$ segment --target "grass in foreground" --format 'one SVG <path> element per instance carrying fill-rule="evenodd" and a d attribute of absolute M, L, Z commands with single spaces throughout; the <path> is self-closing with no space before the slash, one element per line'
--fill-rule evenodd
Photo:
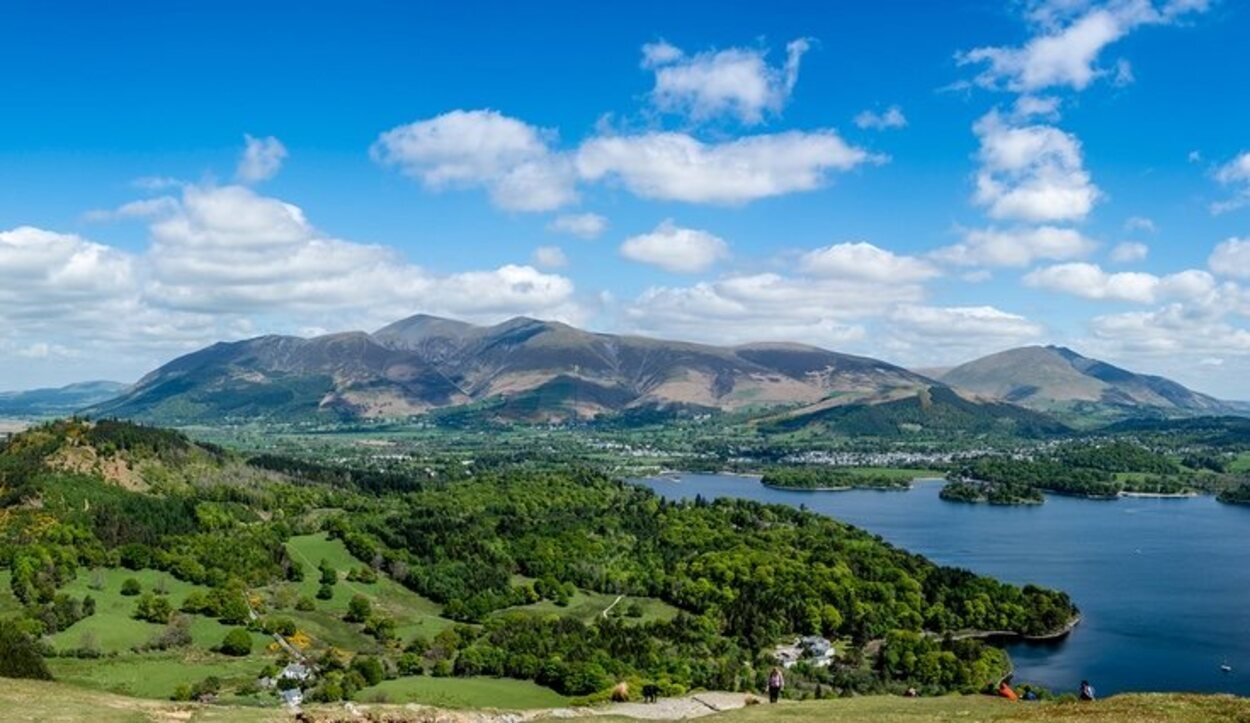
<path fill-rule="evenodd" d="M 857 721 L 888 723 L 918 723 L 1024 721 L 1111 723 L 1213 723 L 1250 721 L 1250 698 L 1177 694 L 1139 694 L 1119 696 L 1091 704 L 1013 703 L 981 696 L 910 699 L 880 696 L 841 700 L 756 706 L 700 719 L 709 723 L 762 723 L 769 720 L 784 723 L 839 723 Z M 96 723 L 125 723 L 187 721 L 194 723 L 292 721 L 292 716 L 282 709 L 173 703 L 136 699 L 60 683 L 18 680 L 0 680 L 0 713 L 5 721 L 92 721 Z M 363 702 L 359 706 L 378 717 L 396 723 L 459 719 L 444 714 L 415 712 L 398 705 L 381 705 Z M 339 706 L 307 706 L 308 719 L 316 721 L 342 720 L 343 708 Z M 636 723 L 636 719 L 609 716 L 592 718 L 603 723 Z M 463 681 L 477 685 L 490 684 L 486 679 Z M 487 705 L 484 701 L 472 700 L 473 706 Z M 462 690 L 476 697 L 466 685 Z"/>
<path fill-rule="evenodd" d="M 764 704 L 699 719 L 708 723 L 838 723 L 870 720 L 874 723 L 943 723 L 956 720 L 965 723 L 1027 721 L 1110 723 L 1216 723 L 1225 721 L 1243 723 L 1250 720 L 1250 699 L 1232 697 L 1179 694 L 1136 694 L 1118 696 L 1094 703 L 1013 703 L 987 696 L 950 696 L 938 698 L 907 699 L 898 697 L 872 696 L 849 699 L 770 705 Z M 594 719 L 603 723 L 625 723 L 634 719 L 610 716 Z"/>

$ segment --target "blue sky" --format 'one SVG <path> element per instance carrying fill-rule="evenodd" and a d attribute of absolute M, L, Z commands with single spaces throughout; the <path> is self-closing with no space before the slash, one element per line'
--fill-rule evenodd
<path fill-rule="evenodd" d="M 927 368 L 1022 344 L 1061 343 L 1134 369 L 1167 374 L 1204 391 L 1245 399 L 1250 360 L 1250 56 L 1247 8 L 1226 0 L 1032 0 L 1023 2 L 499 4 L 245 3 L 8 3 L 0 12 L 0 93 L 0 389 L 104 377 L 131 380 L 157 364 L 217 339 L 364 328 L 422 311 L 487 322 L 519 314 L 561 319 L 598 329 L 728 343 L 787 338 Z"/>

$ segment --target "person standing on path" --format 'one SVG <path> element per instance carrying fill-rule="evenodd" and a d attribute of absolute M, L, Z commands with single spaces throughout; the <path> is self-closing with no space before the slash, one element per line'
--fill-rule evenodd
<path fill-rule="evenodd" d="M 775 667 L 771 671 L 768 680 L 768 687 L 770 703 L 777 703 L 781 692 L 784 687 L 784 679 L 780 669 Z"/>

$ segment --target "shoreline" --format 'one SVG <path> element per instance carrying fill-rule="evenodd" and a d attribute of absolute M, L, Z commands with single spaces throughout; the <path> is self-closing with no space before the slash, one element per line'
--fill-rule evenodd
<path fill-rule="evenodd" d="M 1057 640 L 1067 636 L 1082 622 L 1082 616 L 1077 615 L 1060 629 L 1052 632 L 1039 635 L 1027 635 L 1013 631 L 961 631 L 950 635 L 955 640 L 972 639 L 999 639 L 1005 641 L 1043 642 Z"/>
<path fill-rule="evenodd" d="M 1135 492 L 1129 491 L 1121 491 L 1118 496 L 1128 498 L 1144 498 L 1167 499 L 1185 499 L 1199 497 L 1201 493 L 1195 492 L 1169 493 Z"/>
<path fill-rule="evenodd" d="M 795 487 L 766 483 L 761 480 L 760 484 L 767 488 L 785 491 L 808 492 L 841 492 L 857 490 L 892 492 L 902 492 L 909 491 L 912 487 L 910 483 L 905 486 L 891 486 L 853 485 L 834 487 Z"/>

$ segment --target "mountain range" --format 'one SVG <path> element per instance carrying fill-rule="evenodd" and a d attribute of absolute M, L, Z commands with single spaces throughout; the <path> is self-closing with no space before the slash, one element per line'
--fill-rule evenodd
<path fill-rule="evenodd" d="M 165 424 L 213 423 L 222 421 L 393 418 L 436 412 L 535 422 L 586 420 L 600 415 L 658 410 L 756 412 L 760 424 L 783 430 L 813 425 L 875 430 L 917 428 L 991 431 L 1000 428 L 1039 434 L 1063 432 L 1067 427 L 1050 415 L 1094 410 L 1100 413 L 1145 410 L 1146 415 L 1232 414 L 1231 406 L 1161 378 L 1138 375 L 1057 347 L 1028 347 L 998 354 L 928 376 L 879 360 L 794 343 L 762 343 L 722 346 L 584 331 L 563 323 L 520 317 L 489 327 L 427 315 L 416 315 L 371 332 L 346 332 L 315 337 L 269 336 L 217 344 L 179 358 L 151 372 L 115 398 L 90 406 L 89 415 L 133 418 Z"/>
<path fill-rule="evenodd" d="M 68 385 L 63 387 L 37 389 L 21 391 L 0 392 L 0 416 L 19 417 L 36 417 L 59 416 L 71 414 L 78 410 L 115 398 L 125 390 L 127 385 L 121 383 L 108 381 L 91 381 Z"/>

